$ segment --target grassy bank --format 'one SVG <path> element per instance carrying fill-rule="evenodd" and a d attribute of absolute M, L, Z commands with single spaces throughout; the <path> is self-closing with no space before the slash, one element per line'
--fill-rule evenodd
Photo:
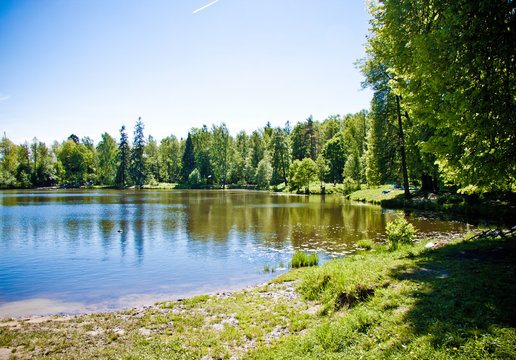
<path fill-rule="evenodd" d="M 402 190 L 396 189 L 390 185 L 385 185 L 379 187 L 359 190 L 351 193 L 347 196 L 350 200 L 377 204 L 387 208 L 402 209 L 412 209 L 433 212 L 437 214 L 443 215 L 447 214 L 461 218 L 470 218 L 488 221 L 505 223 L 512 227 L 516 214 L 516 203 L 515 194 L 511 193 L 487 194 L 481 196 L 477 195 L 469 195 L 445 193 L 437 194 L 424 194 L 411 192 L 413 196 L 409 199 L 405 199 L 404 195 Z"/>
<path fill-rule="evenodd" d="M 514 238 L 451 242 L 436 248 L 425 248 L 424 244 L 402 246 L 394 252 L 378 246 L 367 252 L 330 262 L 318 267 L 296 269 L 282 275 L 267 285 L 228 294 L 207 295 L 185 300 L 160 303 L 152 307 L 103 314 L 4 321 L 0 323 L 0 353 L 13 359 L 52 358 L 191 359 L 245 358 L 258 359 L 334 359 L 379 358 L 450 359 L 516 358 L 516 307 L 515 272 L 516 242 Z"/>

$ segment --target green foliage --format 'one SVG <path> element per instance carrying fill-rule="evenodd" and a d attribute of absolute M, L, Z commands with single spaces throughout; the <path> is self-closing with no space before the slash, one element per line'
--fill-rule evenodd
<path fill-rule="evenodd" d="M 373 243 L 371 240 L 367 239 L 362 239 L 356 242 L 356 246 L 359 248 L 364 248 L 362 249 L 370 250 L 372 249 L 374 244 Z"/>
<path fill-rule="evenodd" d="M 255 180 L 257 185 L 262 188 L 267 188 L 269 185 L 272 175 L 272 168 L 267 158 L 266 158 L 264 159 L 263 159 L 259 162 L 258 167 L 256 171 Z"/>
<path fill-rule="evenodd" d="M 159 180 L 169 183 L 173 183 L 180 182 L 181 180 L 182 157 L 183 153 L 179 142 L 175 136 L 171 135 L 161 140 L 158 151 L 159 151 Z"/>
<path fill-rule="evenodd" d="M 424 1 L 397 1 L 385 0 L 371 5 L 372 23 L 372 32 L 368 42 L 368 58 L 364 66 L 367 82 L 376 91 L 389 91 L 402 96 L 405 117 L 416 125 L 425 124 L 426 128 L 415 129 L 411 135 L 414 146 L 411 151 L 420 151 L 435 154 L 442 178 L 461 187 L 476 186 L 484 191 L 495 190 L 514 190 L 516 182 L 515 147 L 516 121 L 514 116 L 516 83 L 516 65 L 514 49 L 514 9 L 511 2 L 483 0 L 474 3 L 464 0 L 445 2 L 440 0 Z M 419 163 L 412 160 L 412 168 L 418 171 L 421 164 L 425 164 L 427 175 L 435 177 L 432 170 L 434 160 L 431 156 Z"/>
<path fill-rule="evenodd" d="M 275 185 L 283 182 L 283 183 L 287 184 L 287 180 L 290 163 L 290 148 L 286 132 L 280 128 L 275 128 L 272 133 L 272 136 L 270 144 L 271 162 L 272 168 L 273 170 L 271 183 Z"/>
<path fill-rule="evenodd" d="M 388 223 L 386 226 L 387 239 L 391 249 L 395 249 L 401 244 L 410 244 L 412 243 L 415 232 L 413 225 L 407 222 L 405 218 L 401 217 L 397 217 L 394 221 Z"/>
<path fill-rule="evenodd" d="M 124 124 L 120 130 L 120 141 L 118 149 L 118 164 L 116 176 L 115 183 L 118 187 L 125 187 L 127 183 L 128 177 L 128 172 L 130 160 L 130 148 L 127 134 L 125 131 L 125 127 Z"/>
<path fill-rule="evenodd" d="M 201 175 L 198 169 L 196 167 L 190 174 L 188 178 L 188 184 L 193 187 L 198 187 L 205 183 L 205 182 L 201 176 Z"/>
<path fill-rule="evenodd" d="M 213 141 L 213 137 L 205 124 L 202 128 L 192 128 L 190 133 L 193 145 L 195 162 L 195 167 L 199 170 L 201 177 L 207 180 L 208 184 L 212 184 L 215 180 L 212 165 L 214 159 L 211 158 Z"/>
<path fill-rule="evenodd" d="M 212 132 L 213 140 L 211 148 L 211 152 L 213 175 L 216 178 L 213 180 L 220 184 L 222 184 L 225 188 L 227 175 L 229 171 L 230 164 L 229 163 L 233 156 L 232 142 L 230 139 L 229 131 L 224 123 L 219 126 L 213 125 Z"/>
<path fill-rule="evenodd" d="M 145 146 L 145 138 L 143 132 L 144 126 L 140 116 L 135 126 L 133 146 L 131 149 L 130 156 L 129 173 L 133 181 L 136 185 L 141 186 L 144 184 L 146 176 L 146 166 L 144 154 Z"/>
<path fill-rule="evenodd" d="M 291 164 L 289 178 L 291 188 L 296 189 L 300 189 L 303 187 L 308 190 L 310 183 L 317 180 L 318 169 L 316 164 L 311 158 L 306 158 L 301 161 L 296 160 Z"/>
<path fill-rule="evenodd" d="M 292 268 L 307 267 L 313 266 L 317 266 L 319 262 L 319 256 L 315 253 L 307 254 L 304 252 L 299 251 L 293 254 L 290 264 Z"/>
<path fill-rule="evenodd" d="M 326 178 L 329 182 L 335 180 L 340 183 L 342 180 L 342 176 L 344 168 L 349 152 L 348 148 L 347 148 L 345 143 L 344 134 L 340 132 L 327 142 L 324 144 L 321 155 L 327 160 L 329 170 Z"/>
<path fill-rule="evenodd" d="M 112 185 L 115 183 L 116 173 L 117 169 L 116 165 L 117 165 L 118 148 L 115 139 L 106 132 L 102 134 L 102 140 L 98 143 L 97 148 L 98 160 L 99 164 L 98 171 L 98 178 L 101 184 Z"/>
<path fill-rule="evenodd" d="M 82 143 L 77 143 L 71 139 L 63 143 L 57 157 L 63 166 L 64 174 L 64 179 L 67 184 L 76 186 L 84 184 L 87 180 L 88 169 L 93 161 L 93 155 Z"/>
<path fill-rule="evenodd" d="M 187 137 L 184 151 L 182 159 L 182 164 L 181 177 L 183 182 L 187 182 L 189 177 L 191 173 L 195 168 L 195 158 L 194 145 L 192 140 L 192 136 L 189 132 Z"/>

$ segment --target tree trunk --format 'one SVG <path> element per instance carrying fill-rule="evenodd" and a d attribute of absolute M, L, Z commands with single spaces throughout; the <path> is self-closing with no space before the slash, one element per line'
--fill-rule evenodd
<path fill-rule="evenodd" d="M 405 149 L 404 144 L 404 140 L 402 123 L 400 107 L 400 102 L 399 97 L 400 96 L 396 95 L 397 111 L 399 128 L 400 148 L 402 167 L 403 182 L 404 190 L 404 195 L 406 199 L 410 198 L 410 195 L 408 178 Z"/>

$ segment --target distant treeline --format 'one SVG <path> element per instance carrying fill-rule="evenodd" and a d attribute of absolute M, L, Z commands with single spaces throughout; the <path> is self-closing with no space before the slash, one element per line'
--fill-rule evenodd
<path fill-rule="evenodd" d="M 192 128 L 185 139 L 179 139 L 172 135 L 158 141 L 151 136 L 145 137 L 143 121 L 139 118 L 134 129 L 134 138 L 130 140 L 126 128 L 122 126 L 118 141 L 108 133 L 102 133 L 102 140 L 96 145 L 89 136 L 81 138 L 73 134 L 60 143 L 55 141 L 50 147 L 36 138 L 30 143 L 15 145 L 6 136 L 1 140 L 0 183 L 3 188 L 23 188 L 53 186 L 107 185 L 121 187 L 137 185 L 164 183 L 176 183 L 194 186 L 221 184 L 257 185 L 263 188 L 282 183 L 298 188 L 318 179 L 327 182 L 342 182 L 345 178 L 347 182 L 360 183 L 366 180 L 365 164 L 370 118 L 365 110 L 355 114 L 331 116 L 323 121 L 315 121 L 310 117 L 292 127 L 288 121 L 283 128 L 273 128 L 269 124 L 249 134 L 244 131 L 239 132 L 235 137 L 231 136 L 225 124 Z M 397 180 L 396 175 L 389 180 Z"/>
<path fill-rule="evenodd" d="M 242 131 L 233 138 L 224 124 L 192 128 L 184 140 L 171 135 L 159 141 L 144 135 L 144 124 L 138 119 L 131 142 L 123 125 L 118 142 L 106 132 L 96 146 L 90 138 L 73 135 L 61 143 L 54 142 L 50 147 L 34 138 L 31 143 L 15 145 L 4 136 L 0 144 L 0 186 L 5 188 L 62 185 L 78 186 L 86 184 L 119 186 L 151 184 L 161 182 L 187 184 L 194 186 L 221 184 L 253 184 L 264 188 L 282 183 L 294 190 L 308 185 L 313 181 L 376 185 L 393 182 L 403 184 L 405 189 L 415 185 L 426 191 L 436 191 L 445 184 L 467 192 L 516 191 L 516 78 L 515 34 L 516 14 L 513 2 L 500 0 L 458 1 L 381 0 L 370 4 L 372 18 L 366 58 L 361 64 L 365 85 L 375 90 L 370 110 L 344 116 L 331 116 L 321 121 L 309 118 L 305 121 L 274 128 L 269 124 L 249 134 Z"/>

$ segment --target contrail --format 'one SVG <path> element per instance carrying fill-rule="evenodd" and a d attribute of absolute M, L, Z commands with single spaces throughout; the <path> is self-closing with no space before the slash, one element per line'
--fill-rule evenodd
<path fill-rule="evenodd" d="M 194 14 L 214 4 L 218 2 L 220 0 L 216 0 L 212 2 L 192 12 L 192 14 Z"/>

